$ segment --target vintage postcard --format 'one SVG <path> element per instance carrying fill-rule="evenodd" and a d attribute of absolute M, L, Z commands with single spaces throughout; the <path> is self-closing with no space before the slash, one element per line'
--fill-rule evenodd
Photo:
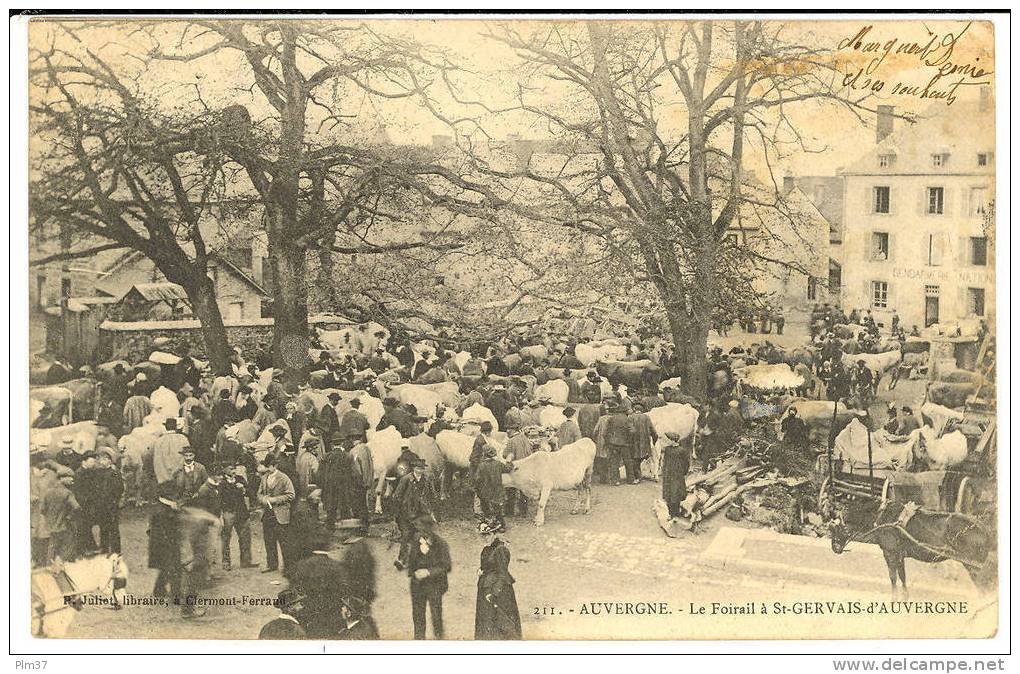
<path fill-rule="evenodd" d="M 29 420 L 25 489 L 15 480 L 12 498 L 30 504 L 16 548 L 31 543 L 31 564 L 12 573 L 31 588 L 31 635 L 42 650 L 49 639 L 411 640 L 987 639 L 999 629 L 1000 465 L 997 449 L 997 321 L 1009 290 L 996 284 L 997 172 L 1009 172 L 994 122 L 1010 91 L 997 77 L 996 24 L 985 16 L 777 16 L 352 17 L 185 15 L 171 16 L 36 16 L 28 21 L 28 239 L 26 284 L 29 301 Z"/>

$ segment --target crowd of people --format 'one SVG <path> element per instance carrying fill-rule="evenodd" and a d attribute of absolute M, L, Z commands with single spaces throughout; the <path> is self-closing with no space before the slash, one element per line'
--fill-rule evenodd
<path fill-rule="evenodd" d="M 124 503 L 152 504 L 149 532 L 149 565 L 158 571 L 153 594 L 177 598 L 197 595 L 215 579 L 216 552 L 221 573 L 259 566 L 252 553 L 252 534 L 259 524 L 265 549 L 264 573 L 283 573 L 291 583 L 278 599 L 284 614 L 264 633 L 278 635 L 302 629 L 307 636 L 330 634 L 358 638 L 378 633 L 369 611 L 374 597 L 374 563 L 367 549 L 353 556 L 356 562 L 338 562 L 327 555 L 332 530 L 343 528 L 349 549 L 370 533 L 372 502 L 379 497 L 386 519 L 397 528 L 400 547 L 393 566 L 409 575 L 415 638 L 424 638 L 427 605 L 436 637 L 443 637 L 442 598 L 451 564 L 448 547 L 436 530 L 438 485 L 424 458 L 413 449 L 415 438 L 448 429 L 443 410 L 419 410 L 387 394 L 388 387 L 401 382 L 458 381 L 460 392 L 456 413 L 478 403 L 490 410 L 506 441 L 495 442 L 492 423 L 482 422 L 473 444 L 466 479 L 473 491 L 482 534 L 496 536 L 507 529 L 506 517 L 528 514 L 528 496 L 503 485 L 502 476 L 535 451 L 560 449 L 586 437 L 596 442 L 594 477 L 605 485 L 637 484 L 660 470 L 641 471 L 656 445 L 660 446 L 663 497 L 674 517 L 686 493 L 685 478 L 694 460 L 689 444 L 673 433 L 662 438 L 646 412 L 671 401 L 695 404 L 699 414 L 697 445 L 702 470 L 738 443 L 748 425 L 734 389 L 734 369 L 745 364 L 782 362 L 784 354 L 766 340 L 749 348 L 711 349 L 706 360 L 709 398 L 703 405 L 685 396 L 674 383 L 630 390 L 615 377 L 604 378 L 576 356 L 577 342 L 548 331 L 489 344 L 413 343 L 408 337 L 376 333 L 372 349 L 329 349 L 312 337 L 321 351 L 310 375 L 312 388 L 331 391 L 320 410 L 276 369 L 266 380 L 263 354 L 248 362 L 236 348 L 229 372 L 203 372 L 186 351 L 156 377 L 118 363 L 108 371 L 101 388 L 95 448 L 79 455 L 68 438 L 53 458 L 40 448 L 32 453 L 33 561 L 38 565 L 58 563 L 90 553 L 120 553 L 119 512 Z M 844 368 L 842 355 L 849 351 L 867 352 L 880 337 L 870 312 L 846 315 L 826 305 L 812 310 L 812 362 L 793 365 L 806 382 L 801 392 L 832 400 L 873 395 L 877 382 L 863 362 Z M 478 610 L 491 616 L 478 633 L 520 636 L 519 620 L 499 613 L 514 603 L 506 543 L 497 537 L 482 550 Z M 624 361 L 655 361 L 664 380 L 677 374 L 677 356 L 665 341 L 627 336 Z M 381 489 L 367 442 L 369 434 L 393 427 L 401 438 L 400 456 Z M 547 400 L 533 393 L 533 385 L 560 377 L 568 386 L 562 424 L 545 430 L 539 419 Z M 157 406 L 165 417 L 161 434 L 142 448 L 137 461 L 129 461 L 131 433 L 149 423 Z M 322 577 L 324 564 L 343 590 L 329 595 L 340 612 L 323 609 L 323 590 L 304 578 Z M 379 400 L 383 412 L 377 424 L 370 422 L 360 400 L 331 389 L 358 391 Z M 806 444 L 807 429 L 794 413 L 782 420 L 783 435 L 791 442 Z M 835 337 L 834 326 L 857 318 L 865 328 L 854 341 Z M 760 331 L 783 333 L 783 315 L 774 311 Z M 181 602 L 182 616 L 191 620 L 205 612 L 193 602 Z M 364 587 L 342 579 L 351 576 L 369 583 Z M 894 318 L 893 335 L 903 336 Z"/>

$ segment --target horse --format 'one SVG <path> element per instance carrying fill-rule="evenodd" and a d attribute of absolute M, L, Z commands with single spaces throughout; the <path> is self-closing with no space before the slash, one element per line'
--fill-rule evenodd
<path fill-rule="evenodd" d="M 32 635 L 40 637 L 59 638 L 65 636 L 69 630 L 76 612 L 84 606 L 83 596 L 109 593 L 111 607 L 118 610 L 122 607 L 128 576 L 128 567 L 119 553 L 87 557 L 57 566 L 34 569 L 31 576 L 32 614 Z"/>
<path fill-rule="evenodd" d="M 975 585 L 982 591 L 990 589 L 996 581 L 995 534 L 978 517 L 958 512 L 934 511 L 921 508 L 913 503 L 902 503 L 887 500 L 867 499 L 853 516 L 861 526 L 852 531 L 843 518 L 837 516 L 830 523 L 831 548 L 835 554 L 842 554 L 851 540 L 877 543 L 881 549 L 887 565 L 893 598 L 897 596 L 897 579 L 899 579 L 903 597 L 907 597 L 905 559 L 909 557 L 927 563 L 936 563 L 951 559 L 958 561 L 964 566 Z"/>

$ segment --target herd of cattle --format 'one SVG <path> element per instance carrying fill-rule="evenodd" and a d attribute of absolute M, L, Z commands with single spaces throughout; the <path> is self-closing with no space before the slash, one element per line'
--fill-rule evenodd
<path fill-rule="evenodd" d="M 298 393 L 295 401 L 306 415 L 318 417 L 334 391 L 341 396 L 336 411 L 341 416 L 356 397 L 373 430 L 385 412 L 381 399 L 389 397 L 414 408 L 424 422 L 418 435 L 409 439 L 411 450 L 425 460 L 445 495 L 455 471 L 466 469 L 474 441 L 483 420 L 493 424 L 495 444 L 505 444 L 508 438 L 491 411 L 479 403 L 464 406 L 466 393 L 484 381 L 485 388 L 500 384 L 517 391 L 520 401 L 532 401 L 533 423 L 544 444 L 564 420 L 570 388 L 564 378 L 583 380 L 591 369 L 599 373 L 604 394 L 648 393 L 647 413 L 662 443 L 668 431 L 695 444 L 700 410 L 685 402 L 667 402 L 671 396 L 654 395 L 677 384 L 677 379 L 666 379 L 659 361 L 660 345 L 631 339 L 609 338 L 573 345 L 541 344 L 526 346 L 501 356 L 507 375 L 486 374 L 486 361 L 462 350 L 409 383 L 407 369 L 394 359 L 393 368 L 381 373 L 366 368 L 357 372 L 356 390 L 339 390 L 320 386 L 329 374 L 324 370 L 311 372 L 309 386 Z M 78 452 L 94 447 L 98 432 L 94 417 L 99 386 L 110 377 L 117 362 L 134 374 L 143 374 L 151 389 L 152 412 L 142 425 L 119 439 L 122 469 L 127 479 L 141 471 L 141 455 L 164 430 L 164 419 L 181 416 L 176 392 L 160 385 L 167 367 L 173 367 L 180 358 L 164 352 L 155 352 L 148 360 L 132 366 L 122 361 L 103 363 L 87 376 L 31 387 L 32 445 L 56 454 L 64 438 L 71 437 Z M 540 500 L 535 523 L 543 522 L 545 504 L 552 490 L 578 489 L 582 499 L 589 488 L 595 449 L 592 439 L 585 438 L 553 453 L 539 452 L 515 463 L 516 470 L 504 477 L 508 484 Z M 335 361 L 351 354 L 363 362 L 387 343 L 390 334 L 381 326 L 371 324 L 318 333 L 318 345 L 311 355 L 314 362 L 326 350 Z M 378 509 L 387 483 L 384 476 L 394 469 L 400 455 L 402 437 L 393 427 L 369 433 L 368 442 L 376 469 Z M 757 360 L 738 354 L 732 355 L 727 374 L 738 377 L 759 362 L 775 365 L 817 364 L 816 349 L 806 346 L 785 351 L 771 345 Z M 903 361 L 905 355 L 926 354 L 929 344 L 916 341 L 884 344 L 885 351 L 867 354 L 843 353 L 848 364 L 863 360 L 879 377 Z M 789 397 L 784 406 L 795 406 L 817 440 L 825 437 L 833 420 L 832 402 Z M 951 380 L 929 384 L 928 402 L 950 408 L 959 406 L 958 398 L 973 390 L 971 382 Z M 248 419 L 228 429 L 227 433 L 262 453 L 274 444 L 270 427 L 258 428 Z M 216 400 L 220 389 L 237 385 L 235 378 L 221 376 L 202 380 L 211 400 Z M 266 369 L 250 385 L 256 400 L 265 395 L 274 371 Z M 411 344 L 416 362 L 436 357 L 434 343 Z M 567 351 L 582 364 L 581 368 L 549 367 L 557 355 Z M 846 426 L 856 413 L 839 404 L 834 418 L 839 427 Z M 644 467 L 649 477 L 657 477 L 660 444 Z M 590 403 L 569 402 L 578 412 Z M 602 412 L 601 405 L 593 404 L 596 415 Z"/>

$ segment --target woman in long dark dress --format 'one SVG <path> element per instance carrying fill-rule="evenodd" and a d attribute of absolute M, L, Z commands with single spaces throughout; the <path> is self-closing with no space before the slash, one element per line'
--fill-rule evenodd
<path fill-rule="evenodd" d="M 687 495 L 686 476 L 690 469 L 691 453 L 690 449 L 681 445 L 677 435 L 673 433 L 666 433 L 667 443 L 662 450 L 662 461 L 661 474 L 663 499 L 667 506 L 670 517 L 675 518 L 680 516 L 680 505 Z"/>
<path fill-rule="evenodd" d="M 508 571 L 510 560 L 510 552 L 505 542 L 497 537 L 482 549 L 480 557 L 480 573 L 476 603 L 475 640 L 513 640 L 522 638 L 520 617 L 513 585 L 515 581 Z"/>

